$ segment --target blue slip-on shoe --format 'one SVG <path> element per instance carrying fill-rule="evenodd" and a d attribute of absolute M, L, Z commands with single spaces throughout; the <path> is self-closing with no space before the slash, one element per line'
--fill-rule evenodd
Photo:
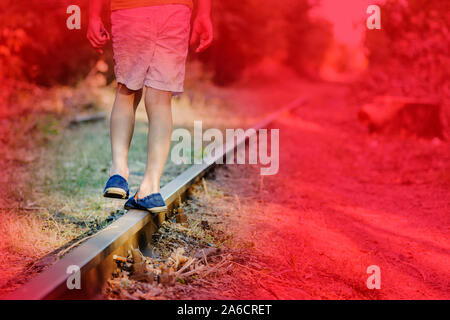
<path fill-rule="evenodd" d="M 103 196 L 109 198 L 111 198 L 128 199 L 129 195 L 129 189 L 127 181 L 121 176 L 119 175 L 112 175 L 107 182 L 103 192 Z"/>
<path fill-rule="evenodd" d="M 167 207 L 165 203 L 161 194 L 159 193 L 155 193 L 140 199 L 137 198 L 137 193 L 126 202 L 124 207 L 128 210 L 133 209 L 144 210 L 148 211 L 152 213 L 157 213 L 166 211 Z"/>

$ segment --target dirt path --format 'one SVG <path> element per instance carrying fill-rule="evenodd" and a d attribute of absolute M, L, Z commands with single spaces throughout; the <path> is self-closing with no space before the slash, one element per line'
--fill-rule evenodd
<path fill-rule="evenodd" d="M 272 128 L 280 128 L 280 174 L 261 180 L 256 169 L 233 167 L 219 171 L 214 184 L 225 193 L 235 194 L 240 200 L 240 211 L 231 211 L 229 218 L 232 232 L 239 241 L 254 245 L 253 253 L 264 258 L 271 274 L 278 274 L 286 281 L 282 284 L 274 282 L 261 285 L 262 278 L 257 281 L 250 277 L 255 288 L 265 288 L 265 294 L 256 294 L 251 298 L 266 298 L 267 292 L 278 298 L 415 299 L 442 299 L 450 297 L 450 282 L 448 277 L 450 266 L 449 214 L 450 210 L 450 149 L 448 143 L 435 143 L 406 138 L 369 136 L 356 120 L 357 107 L 348 102 L 349 91 L 345 86 L 321 85 L 307 91 L 311 99 L 308 106 L 280 119 Z M 369 290 L 366 285 L 367 269 L 372 264 L 381 268 L 381 290 Z"/>

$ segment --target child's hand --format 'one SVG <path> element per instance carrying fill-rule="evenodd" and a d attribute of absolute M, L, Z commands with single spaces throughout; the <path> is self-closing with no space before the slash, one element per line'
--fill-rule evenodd
<path fill-rule="evenodd" d="M 193 30 L 190 42 L 191 45 L 194 45 L 200 40 L 199 46 L 198 46 L 195 53 L 200 53 L 206 49 L 210 46 L 213 40 L 213 28 L 211 20 L 209 14 L 204 16 L 197 16 L 194 22 L 193 26 Z"/>
<path fill-rule="evenodd" d="M 106 44 L 109 39 L 110 41 L 110 36 L 109 34 L 106 30 L 100 18 L 93 18 L 89 20 L 89 24 L 87 34 L 87 38 L 91 44 L 94 49 L 100 54 L 103 54 L 103 50 L 101 48 Z"/>

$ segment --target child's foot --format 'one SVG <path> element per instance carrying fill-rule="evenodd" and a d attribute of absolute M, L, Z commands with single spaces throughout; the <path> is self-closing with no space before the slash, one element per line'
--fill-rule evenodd
<path fill-rule="evenodd" d="M 122 176 L 118 175 L 113 175 L 108 180 L 104 189 L 103 196 L 109 198 L 111 198 L 128 199 L 129 195 L 129 189 L 127 181 Z"/>
<path fill-rule="evenodd" d="M 154 193 L 141 199 L 137 198 L 137 193 L 127 201 L 124 206 L 126 210 L 133 209 L 144 210 L 148 211 L 152 213 L 157 213 L 166 211 L 167 207 L 160 193 Z"/>

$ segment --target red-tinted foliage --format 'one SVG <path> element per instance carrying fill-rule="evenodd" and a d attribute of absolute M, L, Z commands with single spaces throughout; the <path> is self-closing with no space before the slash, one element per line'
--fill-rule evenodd
<path fill-rule="evenodd" d="M 450 60 L 450 48 L 449 44 L 450 30 L 450 2 L 438 0 L 413 0 L 407 1 L 389 0 L 382 7 L 382 30 L 367 31 L 365 43 L 368 49 L 370 63 L 378 78 L 376 89 L 382 91 L 390 90 L 397 94 L 420 96 L 430 96 L 450 98 L 449 80 Z"/>
<path fill-rule="evenodd" d="M 244 1 L 214 1 L 214 17 L 216 40 L 211 49 L 202 56 L 202 60 L 213 70 L 215 82 L 223 85 L 239 79 L 243 70 L 247 67 L 257 63 L 267 57 L 280 62 L 285 63 L 301 73 L 313 73 L 317 71 L 323 59 L 326 50 L 331 40 L 331 28 L 326 22 L 313 20 L 309 16 L 309 12 L 312 7 L 307 0 L 287 0 L 283 1 L 267 0 L 263 2 L 256 0 L 246 0 Z"/>
<path fill-rule="evenodd" d="M 64 0 L 55 1 L 29 0 L 2 0 L 0 4 L 0 77 L 10 78 L 23 80 L 41 85 L 49 86 L 57 84 L 74 84 L 85 76 L 98 59 L 96 54 L 89 45 L 85 37 L 87 21 L 87 0 L 72 1 Z M 69 30 L 66 26 L 66 20 L 69 16 L 65 11 L 70 4 L 80 5 L 82 26 L 82 30 Z"/>

